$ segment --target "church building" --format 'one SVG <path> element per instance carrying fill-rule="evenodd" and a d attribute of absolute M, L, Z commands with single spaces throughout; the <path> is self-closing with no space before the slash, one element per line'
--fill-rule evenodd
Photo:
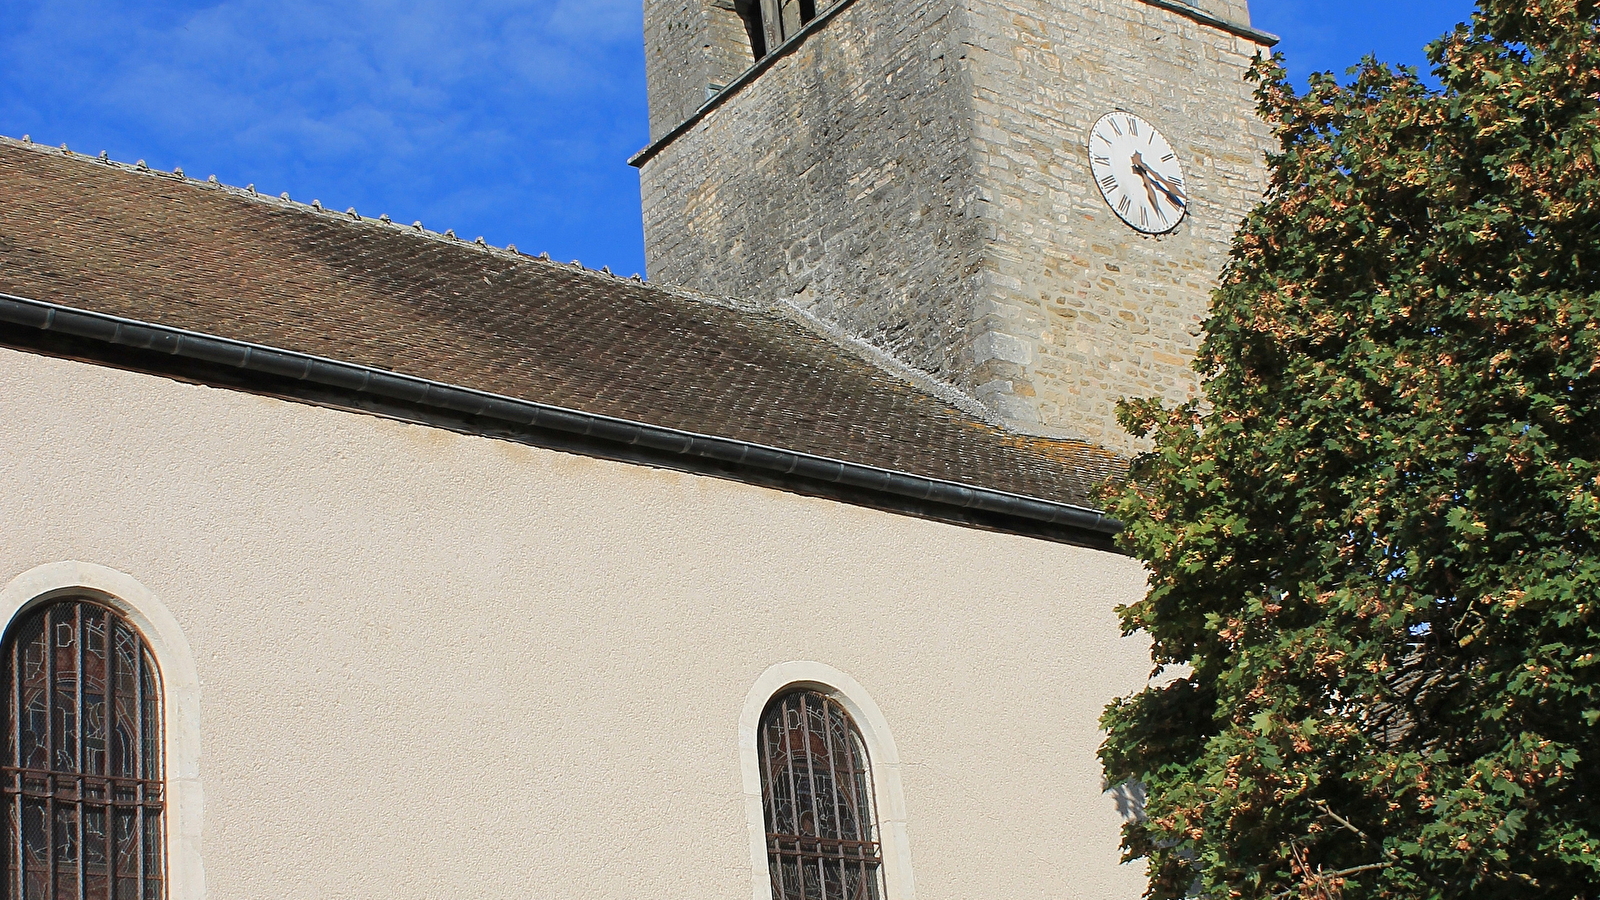
<path fill-rule="evenodd" d="M 21 141 L 0 138 L 0 610 L 4 620 L 4 897 L 19 900 L 435 900 L 545 897 L 569 900 L 1135 900 L 1144 870 L 1120 859 L 1119 830 L 1137 793 L 1106 783 L 1096 759 L 1101 709 L 1152 677 L 1147 642 L 1121 633 L 1115 609 L 1143 595 L 1143 569 L 1116 550 L 1098 490 L 1123 476 L 1138 446 L 1114 421 L 1122 396 L 1191 397 L 1201 321 L 1238 223 L 1263 192 L 1266 138 L 1244 72 L 1277 39 L 1251 27 L 1246 0 L 644 0 L 651 143 L 638 154 L 649 280 L 582 268 L 466 237 Z"/>

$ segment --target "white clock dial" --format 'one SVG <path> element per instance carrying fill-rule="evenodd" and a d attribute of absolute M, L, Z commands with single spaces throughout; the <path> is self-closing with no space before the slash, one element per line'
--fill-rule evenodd
<path fill-rule="evenodd" d="M 1187 213 L 1190 201 L 1180 161 L 1168 141 L 1154 127 L 1136 115 L 1119 111 L 1103 116 L 1090 131 L 1089 151 L 1093 176 L 1106 202 L 1121 219 L 1138 231 L 1149 234 L 1168 233 L 1181 222 Z"/>

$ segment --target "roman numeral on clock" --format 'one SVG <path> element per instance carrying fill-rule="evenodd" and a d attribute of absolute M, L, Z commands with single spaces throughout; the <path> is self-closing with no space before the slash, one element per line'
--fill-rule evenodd
<path fill-rule="evenodd" d="M 1139 116 L 1124 110 L 1114 110 L 1099 118 L 1089 130 L 1087 148 L 1091 166 L 1090 179 L 1116 217 L 1134 230 L 1149 234 L 1170 232 L 1186 219 L 1190 205 L 1180 155 L 1156 127 Z"/>

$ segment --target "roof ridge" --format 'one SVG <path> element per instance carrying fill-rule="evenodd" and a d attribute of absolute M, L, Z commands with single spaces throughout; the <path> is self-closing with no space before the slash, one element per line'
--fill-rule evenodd
<path fill-rule="evenodd" d="M 555 260 L 546 252 L 535 255 L 521 251 L 513 243 L 502 247 L 490 244 L 481 236 L 469 241 L 457 236 L 452 228 L 439 232 L 427 229 L 419 219 L 408 226 L 392 220 L 386 213 L 375 217 L 360 215 L 353 206 L 342 212 L 322 205 L 318 198 L 307 202 L 293 200 L 286 190 L 276 197 L 256 191 L 254 183 L 242 187 L 221 182 L 214 174 L 203 180 L 187 176 L 181 166 L 169 172 L 149 167 L 143 159 L 130 163 L 111 159 L 104 150 L 97 157 L 75 152 L 64 143 L 58 147 L 34 142 L 27 133 L 20 140 L 0 134 L 0 144 L 86 163 L 98 163 L 127 173 L 174 181 L 200 189 L 216 190 L 244 199 L 322 216 L 349 224 L 360 224 L 389 229 L 416 237 L 443 242 L 455 246 L 470 248 L 517 260 L 548 264 L 599 276 L 644 284 L 648 282 L 639 274 L 624 276 L 610 270 L 608 265 L 593 269 L 583 265 L 578 259 L 565 264 Z M 653 287 L 664 287 L 656 283 L 649 283 Z"/>
<path fill-rule="evenodd" d="M 997 428 L 1015 432 L 977 398 L 946 381 L 908 364 L 874 344 L 822 319 L 812 312 L 786 298 L 770 302 L 770 308 L 780 315 L 797 322 L 843 349 L 860 357 L 887 373 L 910 383 L 919 389 Z M 1052 439 L 1067 440 L 1071 439 L 1042 435 Z"/>
<path fill-rule="evenodd" d="M 563 269 L 637 284 L 688 300 L 749 312 L 769 311 L 775 304 L 705 293 L 672 283 L 649 281 L 638 273 L 626 277 L 611 271 L 607 265 L 593 270 L 575 259 L 566 264 L 553 259 L 547 251 L 532 255 L 511 244 L 501 247 L 487 243 L 481 236 L 471 241 L 462 239 L 451 229 L 439 232 L 425 228 L 419 219 L 408 226 L 395 221 L 385 214 L 374 217 L 359 215 L 352 206 L 342 213 L 313 199 L 310 203 L 292 200 L 286 191 L 276 197 L 256 191 L 253 183 L 242 187 L 221 182 L 213 174 L 204 180 L 187 176 L 181 166 L 170 172 L 149 167 L 143 159 L 130 163 L 111 159 L 104 150 L 97 157 L 74 152 L 64 143 L 58 147 L 34 142 L 26 133 L 20 140 L 0 133 L 0 144 L 85 163 L 98 163 L 123 172 L 177 182 L 199 189 L 215 190 L 246 200 L 320 216 L 343 223 L 372 226 L 465 249 L 474 249 L 514 261 L 550 265 Z"/>

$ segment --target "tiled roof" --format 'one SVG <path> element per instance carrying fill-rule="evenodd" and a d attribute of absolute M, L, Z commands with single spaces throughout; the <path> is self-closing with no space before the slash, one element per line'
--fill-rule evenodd
<path fill-rule="evenodd" d="M 360 217 L 0 139 L 0 293 L 344 361 L 526 400 L 1066 503 L 1091 504 L 1094 486 L 1125 471 L 1123 459 L 1089 444 L 1019 435 L 994 426 L 937 392 L 874 361 L 866 351 L 828 335 L 783 305 L 720 301 Z"/>

